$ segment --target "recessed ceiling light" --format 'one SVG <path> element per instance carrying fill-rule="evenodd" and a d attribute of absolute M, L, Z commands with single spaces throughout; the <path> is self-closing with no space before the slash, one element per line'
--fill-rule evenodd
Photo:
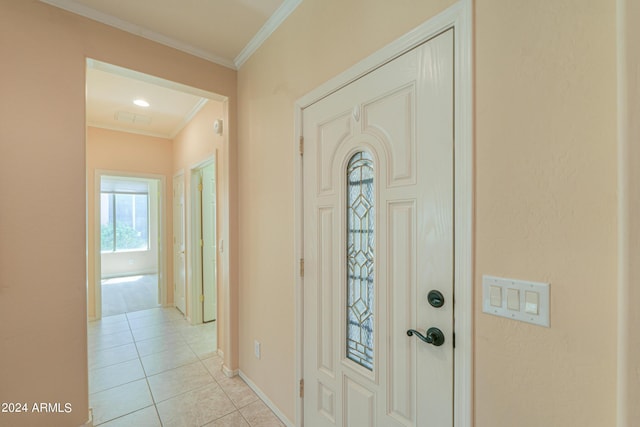
<path fill-rule="evenodd" d="M 141 107 L 149 107 L 150 105 L 146 100 L 142 99 L 137 99 L 133 101 L 134 104 Z"/>

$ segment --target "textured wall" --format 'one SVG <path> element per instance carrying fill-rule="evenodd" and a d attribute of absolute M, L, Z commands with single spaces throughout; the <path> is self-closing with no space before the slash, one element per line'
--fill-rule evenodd
<path fill-rule="evenodd" d="M 86 228 L 85 95 L 85 60 L 89 57 L 228 96 L 232 107 L 231 129 L 233 133 L 235 118 L 236 72 L 33 0 L 2 0 L 0 7 L 0 148 L 0 257 L 0 402 L 20 401 L 72 403 L 72 413 L 0 415 L 0 425 L 21 426 L 78 426 L 88 420 Z"/>
<path fill-rule="evenodd" d="M 482 314 L 480 295 L 476 295 L 476 427 L 516 426 L 522 427 L 607 426 L 615 425 L 616 309 L 616 87 L 615 2 L 604 0 L 520 1 L 477 0 L 476 5 L 476 75 L 476 289 L 480 289 L 482 273 L 551 283 L 550 329 L 543 328 Z"/>

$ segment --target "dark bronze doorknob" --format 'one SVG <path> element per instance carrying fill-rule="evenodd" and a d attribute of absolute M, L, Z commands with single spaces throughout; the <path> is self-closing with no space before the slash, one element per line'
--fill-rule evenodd
<path fill-rule="evenodd" d="M 424 342 L 431 344 L 435 346 L 441 346 L 445 342 L 445 338 L 443 333 L 440 329 L 435 327 L 431 327 L 426 331 L 426 335 L 423 335 L 419 332 L 417 330 L 411 329 L 407 331 L 407 335 L 411 336 L 415 335 Z"/>

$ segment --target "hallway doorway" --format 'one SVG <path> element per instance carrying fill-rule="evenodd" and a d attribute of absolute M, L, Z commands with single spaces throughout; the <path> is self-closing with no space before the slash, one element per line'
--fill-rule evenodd
<path fill-rule="evenodd" d="M 164 178 L 159 176 L 114 174 L 106 171 L 96 171 L 96 187 L 94 192 L 96 211 L 95 240 L 100 249 L 95 255 L 96 285 L 96 302 L 102 317 L 161 306 L 165 297 L 163 276 L 166 268 L 162 262 L 164 235 L 164 215 L 162 211 L 164 188 Z"/>
<path fill-rule="evenodd" d="M 218 291 L 218 273 L 217 214 L 218 206 L 217 201 L 216 156 L 199 164 L 191 170 L 191 184 L 193 196 L 191 200 L 192 241 L 192 265 L 193 277 L 192 298 L 194 310 L 192 317 L 196 323 L 205 323 L 215 321 L 217 317 Z"/>

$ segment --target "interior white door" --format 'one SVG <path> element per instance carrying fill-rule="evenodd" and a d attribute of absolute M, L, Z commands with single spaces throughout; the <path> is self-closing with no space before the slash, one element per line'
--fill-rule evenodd
<path fill-rule="evenodd" d="M 204 297 L 202 302 L 203 306 L 203 322 L 208 322 L 216 320 L 217 310 L 217 295 L 216 264 L 217 255 L 216 246 L 216 178 L 215 161 L 202 169 L 202 260 L 202 294 Z"/>
<path fill-rule="evenodd" d="M 390 62 L 303 110 L 304 248 L 304 426 L 440 427 L 453 426 L 453 141 L 453 30 L 449 30 Z M 440 291 L 443 306 L 431 306 L 427 296 L 433 290 Z M 440 330 L 445 341 L 436 347 L 438 333 L 430 327 Z M 429 343 L 419 339 L 421 333 Z"/>
<path fill-rule="evenodd" d="M 179 175 L 174 177 L 173 184 L 173 243 L 174 265 L 174 298 L 175 306 L 184 314 L 186 314 L 186 300 L 185 296 L 186 276 L 185 245 L 185 218 L 184 175 Z"/>

